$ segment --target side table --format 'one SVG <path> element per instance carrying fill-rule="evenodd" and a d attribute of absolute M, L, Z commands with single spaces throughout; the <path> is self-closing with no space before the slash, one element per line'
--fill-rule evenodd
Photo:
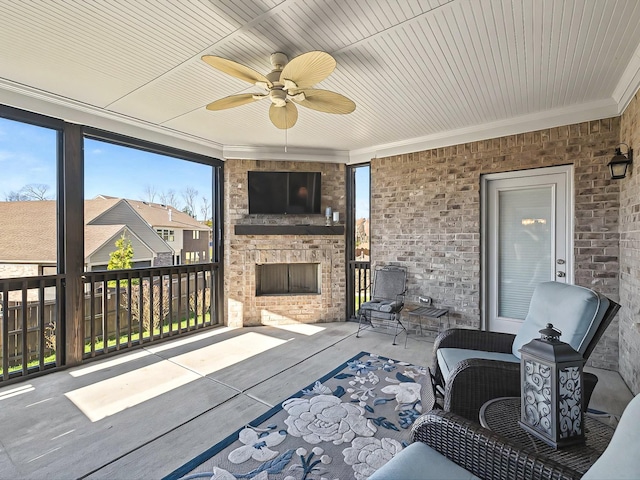
<path fill-rule="evenodd" d="M 408 311 L 410 322 L 409 328 L 410 326 L 411 328 L 412 318 L 418 317 L 419 326 L 420 330 L 420 334 L 423 335 L 422 317 L 425 317 L 437 320 L 438 325 L 435 329 L 431 328 L 427 329 L 439 334 L 441 325 L 441 318 L 446 315 L 448 320 L 449 309 L 445 308 L 437 308 L 430 306 L 423 306 Z"/>
<path fill-rule="evenodd" d="M 545 456 L 570 468 L 581 474 L 585 473 L 604 451 L 611 440 L 614 432 L 613 428 L 587 415 L 583 416 L 585 432 L 585 444 L 566 447 L 556 450 L 527 432 L 519 425 L 521 401 L 520 397 L 501 397 L 485 402 L 480 411 L 480 423 L 485 427 L 513 441 L 524 448 Z"/>

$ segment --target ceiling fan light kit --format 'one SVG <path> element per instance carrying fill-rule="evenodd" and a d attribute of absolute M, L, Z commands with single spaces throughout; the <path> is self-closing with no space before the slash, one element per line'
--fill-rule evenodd
<path fill-rule="evenodd" d="M 248 93 L 233 95 L 214 101 L 206 106 L 207 110 L 216 111 L 244 105 L 268 97 L 271 101 L 269 117 L 274 126 L 280 129 L 287 129 L 294 126 L 299 115 L 294 103 L 320 112 L 336 114 L 347 114 L 353 112 L 356 107 L 355 103 L 343 95 L 330 91 L 311 88 L 312 86 L 328 77 L 335 69 L 336 61 L 330 54 L 320 51 L 312 51 L 297 56 L 289 62 L 287 56 L 279 51 L 269 56 L 273 69 L 266 76 L 246 66 L 224 58 L 205 54 L 202 59 L 211 66 L 222 72 L 252 84 L 266 91 L 264 94 Z"/>

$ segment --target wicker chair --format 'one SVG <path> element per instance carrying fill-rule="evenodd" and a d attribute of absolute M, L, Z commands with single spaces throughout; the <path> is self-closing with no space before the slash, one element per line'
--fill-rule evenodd
<path fill-rule="evenodd" d="M 510 334 L 466 329 L 450 329 L 442 332 L 434 342 L 432 377 L 438 405 L 446 411 L 454 412 L 468 419 L 477 421 L 480 408 L 487 401 L 493 398 L 511 396 L 520 396 L 520 363 L 517 348 L 536 337 L 540 322 L 545 323 L 550 321 L 563 330 L 562 322 L 573 315 L 572 305 L 584 306 L 588 301 L 593 304 L 583 310 L 591 317 L 583 318 L 576 314 L 572 322 L 587 323 L 590 327 L 578 345 L 572 340 L 565 340 L 580 352 L 586 360 L 621 306 L 592 290 L 581 287 L 553 282 L 545 282 L 537 287 L 532 298 L 532 306 L 518 336 Z M 597 381 L 596 375 L 585 373 L 584 404 L 585 410 Z M 448 369 L 442 365 L 444 352 L 451 352 L 461 360 L 452 362 Z M 569 314 L 557 316 L 553 313 L 564 307 Z M 542 302 L 548 303 L 543 307 L 539 307 Z"/>
<path fill-rule="evenodd" d="M 453 413 L 440 410 L 434 410 L 420 417 L 412 427 L 412 441 L 423 443 L 479 478 L 488 480 L 539 479 L 576 480 L 581 478 L 581 474 L 547 458 L 517 446 L 503 437 L 484 428 L 477 423 L 463 418 Z"/>
<path fill-rule="evenodd" d="M 488 480 L 569 480 L 573 479 L 594 480 L 613 478 L 624 480 L 637 479 L 640 471 L 640 458 L 637 454 L 640 438 L 640 430 L 636 427 L 640 421 L 640 395 L 632 399 L 626 408 L 610 441 L 601 455 L 585 471 L 554 460 L 532 448 L 522 448 L 510 440 L 454 413 L 435 409 L 419 417 L 413 425 L 411 432 L 411 444 L 397 454 L 371 476 L 370 480 L 402 480 L 465 479 L 476 478 Z"/>

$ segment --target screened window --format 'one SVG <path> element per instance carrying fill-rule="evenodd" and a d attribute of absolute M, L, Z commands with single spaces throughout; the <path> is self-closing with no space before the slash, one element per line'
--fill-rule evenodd
<path fill-rule="evenodd" d="M 163 266 L 184 259 L 186 264 L 194 261 L 194 256 L 183 251 L 184 247 L 194 251 L 192 246 L 183 244 L 184 240 L 195 241 L 187 231 L 196 231 L 211 225 L 214 166 L 132 146 L 94 138 L 85 138 L 85 202 L 89 207 L 85 209 L 89 216 L 85 219 L 88 230 L 94 230 L 87 237 L 92 242 L 85 242 L 85 249 L 89 264 L 104 263 L 117 248 L 110 239 L 113 234 L 107 226 L 115 229 L 117 225 L 123 225 L 130 239 L 133 252 L 132 264 L 146 262 L 152 266 Z"/>
<path fill-rule="evenodd" d="M 57 273 L 58 256 L 57 215 L 57 189 L 58 131 L 52 129 L 3 118 L 0 118 L 0 230 L 2 234 L 0 241 L 0 278 L 23 277 Z"/>

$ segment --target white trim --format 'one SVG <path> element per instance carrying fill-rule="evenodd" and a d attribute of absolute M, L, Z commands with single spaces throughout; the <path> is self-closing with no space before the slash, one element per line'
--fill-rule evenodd
<path fill-rule="evenodd" d="M 63 120 L 68 122 L 92 127 L 150 142 L 212 157 L 222 159 L 222 145 L 195 135 L 190 135 L 161 125 L 157 125 L 111 111 L 73 100 L 0 78 L 0 104 L 17 108 Z"/>
<path fill-rule="evenodd" d="M 618 114 L 621 115 L 627 107 L 630 102 L 633 98 L 640 87 L 640 45 L 639 45 L 629 62 L 621 78 L 613 92 L 612 97 L 618 105 Z"/>
<path fill-rule="evenodd" d="M 640 46 L 627 68 L 612 97 L 571 107 L 544 111 L 531 114 L 390 143 L 371 146 L 350 151 L 293 147 L 288 148 L 280 147 L 237 145 L 224 145 L 202 137 L 185 133 L 162 125 L 158 125 L 101 108 L 0 78 L 0 104 L 6 105 L 64 120 L 68 122 L 84 125 L 219 159 L 283 160 L 328 162 L 350 164 L 366 163 L 375 158 L 386 157 L 477 141 L 606 118 L 620 116 L 640 86 Z"/>
<path fill-rule="evenodd" d="M 349 155 L 349 164 L 368 162 L 372 159 L 422 151 L 511 135 L 606 118 L 619 116 L 618 104 L 611 98 L 590 103 L 562 109 L 550 110 L 460 129 L 437 133 L 423 137 L 351 151 Z"/>

